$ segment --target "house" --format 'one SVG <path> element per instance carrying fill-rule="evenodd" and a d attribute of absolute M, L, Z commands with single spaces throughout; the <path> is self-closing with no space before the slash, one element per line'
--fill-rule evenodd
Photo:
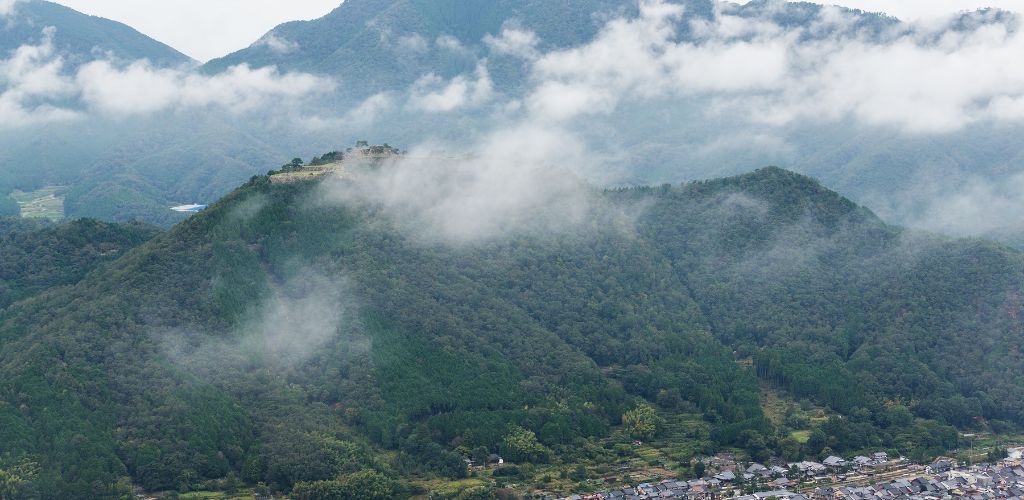
<path fill-rule="evenodd" d="M 752 474 L 763 475 L 767 475 L 768 471 L 767 467 L 758 463 L 753 463 L 747 467 L 746 472 Z"/>
<path fill-rule="evenodd" d="M 808 461 L 804 461 L 795 464 L 791 464 L 791 466 L 795 466 L 801 473 L 808 475 L 816 475 L 825 471 L 826 467 L 820 463 Z"/>
<path fill-rule="evenodd" d="M 939 474 L 947 472 L 951 470 L 955 467 L 955 463 L 951 458 L 941 457 L 937 459 L 925 469 L 932 474 Z"/>
<path fill-rule="evenodd" d="M 714 478 L 720 481 L 725 482 L 731 482 L 736 479 L 736 475 L 731 471 L 726 470 L 715 475 Z"/>
<path fill-rule="evenodd" d="M 872 460 L 876 463 L 883 463 L 889 460 L 888 454 L 885 452 L 877 452 L 872 455 Z"/>
<path fill-rule="evenodd" d="M 872 463 L 872 459 L 865 456 L 857 456 L 853 458 L 853 462 L 856 467 L 864 467 L 869 465 Z"/>
<path fill-rule="evenodd" d="M 846 460 L 840 457 L 834 456 L 828 456 L 823 462 L 824 465 L 833 468 L 840 468 L 846 465 Z"/>

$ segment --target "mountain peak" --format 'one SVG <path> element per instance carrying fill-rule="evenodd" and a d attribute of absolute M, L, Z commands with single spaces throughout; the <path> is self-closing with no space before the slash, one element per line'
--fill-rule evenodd
<path fill-rule="evenodd" d="M 87 15 L 65 6 L 44 0 L 29 0 L 16 3 L 11 14 L 4 20 L 7 24 L 0 42 L 0 52 L 9 52 L 23 45 L 38 43 L 44 26 L 55 28 L 54 46 L 71 68 L 90 61 L 102 54 L 125 60 L 146 59 L 158 67 L 170 67 L 194 62 L 191 58 L 170 47 L 143 34 L 126 24 L 100 17 Z"/>

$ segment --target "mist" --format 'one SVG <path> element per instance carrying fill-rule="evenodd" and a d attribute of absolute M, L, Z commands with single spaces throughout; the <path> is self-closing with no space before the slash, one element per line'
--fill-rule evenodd
<path fill-rule="evenodd" d="M 395 213 L 411 214 L 434 234 L 456 241 L 524 227 L 524 220 L 548 220 L 555 213 L 570 221 L 585 216 L 587 189 L 681 181 L 742 173 L 770 164 L 806 173 L 873 209 L 891 222 L 960 235 L 993 234 L 976 227 L 1013 226 L 1010 203 L 998 203 L 1004 209 L 982 210 L 972 201 L 987 196 L 984 186 L 1021 171 L 1021 148 L 1012 140 L 1024 126 L 1024 75 L 1015 61 L 1024 48 L 1017 15 L 992 10 L 905 23 L 842 9 L 770 2 L 743 6 L 718 2 L 711 13 L 691 12 L 679 4 L 661 0 L 638 1 L 637 15 L 608 15 L 594 38 L 569 46 L 555 46 L 517 19 L 477 40 L 375 27 L 397 61 L 422 61 L 443 53 L 468 70 L 454 74 L 432 68 L 415 75 L 403 86 L 380 88 L 359 100 L 346 78 L 241 65 L 214 74 L 102 57 L 73 66 L 54 48 L 60 32 L 41 29 L 37 43 L 25 45 L 0 60 L 0 126 L 10 131 L 61 127 L 60 138 L 73 144 L 95 120 L 134 132 L 139 122 L 173 115 L 173 127 L 187 128 L 193 114 L 220 125 L 204 134 L 209 140 L 161 168 L 181 170 L 190 186 L 153 199 L 151 205 L 213 200 L 253 174 L 262 173 L 295 156 L 308 157 L 364 139 L 395 144 L 422 158 L 461 158 L 449 166 L 400 167 L 392 179 L 361 180 Z M 303 48 L 274 31 L 254 44 L 276 54 L 295 55 Z M 126 143 L 115 162 L 107 152 L 90 153 L 89 163 L 127 165 L 155 178 L 141 166 L 121 159 L 134 153 Z M 964 154 L 962 144 L 986 137 L 991 143 L 1011 144 L 1005 152 L 982 148 Z M 966 184 L 933 185 L 936 169 L 951 179 L 977 179 Z M 8 182 L 23 189 L 67 178 Z M 233 173 L 205 183 L 199 179 L 220 171 L 224 162 Z M 154 133 L 147 145 L 155 148 L 173 134 Z"/>
<path fill-rule="evenodd" d="M 292 273 L 281 283 L 272 287 L 271 294 L 261 301 L 247 306 L 248 311 L 226 335 L 212 335 L 208 332 L 165 331 L 152 333 L 164 355 L 177 364 L 211 381 L 229 381 L 231 376 L 254 369 L 272 369 L 286 375 L 297 376 L 308 363 L 329 353 L 338 359 L 345 359 L 367 353 L 369 346 L 368 341 L 356 334 L 358 303 L 347 281 L 339 275 L 303 266 Z"/>

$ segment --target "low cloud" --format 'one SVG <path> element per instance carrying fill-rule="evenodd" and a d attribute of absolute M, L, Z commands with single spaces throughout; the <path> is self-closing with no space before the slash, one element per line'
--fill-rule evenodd
<path fill-rule="evenodd" d="M 579 46 L 543 51 L 537 34 L 510 24 L 481 41 L 492 57 L 511 56 L 522 59 L 529 75 L 524 87 L 500 94 L 493 89 L 487 59 L 479 59 L 476 71 L 447 79 L 429 73 L 404 93 L 392 93 L 386 105 L 414 113 L 448 113 L 485 108 L 491 112 L 481 122 L 482 138 L 471 148 L 429 143 L 413 151 L 461 151 L 465 158 L 439 165 L 397 165 L 382 175 L 360 181 L 392 211 L 401 212 L 434 235 L 453 241 L 470 241 L 523 229 L 522 220 L 543 220 L 554 228 L 576 219 L 577 212 L 558 205 L 564 199 L 577 201 L 587 211 L 585 189 L 552 181 L 563 168 L 591 181 L 613 159 L 631 162 L 629 153 L 615 156 L 614 143 L 626 134 L 613 121 L 629 109 L 650 109 L 661 121 L 706 119 L 721 131 L 715 135 L 689 138 L 688 158 L 718 158 L 741 150 L 753 163 L 766 154 L 774 157 L 800 155 L 784 137 L 795 126 L 812 127 L 816 124 L 862 127 L 911 136 L 951 134 L 982 123 L 1019 123 L 1024 121 L 1024 68 L 1014 62 L 1024 50 L 1024 39 L 1017 16 L 980 12 L 915 24 L 870 17 L 831 7 L 815 8 L 778 2 L 746 7 L 720 3 L 709 18 L 689 14 L 682 5 L 659 0 L 641 0 L 637 16 L 610 19 L 592 40 Z M 910 223 L 922 227 L 964 234 L 979 216 L 1005 221 L 1005 214 L 1024 204 L 1008 191 L 972 184 L 942 190 L 942 195 L 918 200 L 947 199 L 948 211 L 930 207 Z M 517 159 L 506 144 L 544 153 Z M 593 137 L 606 138 L 611 150 L 593 154 Z M 558 225 L 548 219 L 556 205 L 566 212 Z M 455 50 L 463 45 L 447 38 L 435 44 Z M 994 198 L 1000 209 L 987 210 L 980 200 Z M 796 13 L 810 20 L 797 24 L 784 22 Z M 375 99 L 365 103 L 368 117 L 379 107 Z"/>
<path fill-rule="evenodd" d="M 161 341 L 163 351 L 173 360 L 202 374 L 214 374 L 227 367 L 237 367 L 257 361 L 261 364 L 278 368 L 297 368 L 312 359 L 326 346 L 344 334 L 345 323 L 355 316 L 349 285 L 343 280 L 327 277 L 325 272 L 301 269 L 292 274 L 286 281 L 275 286 L 272 295 L 252 309 L 252 316 L 241 322 L 230 336 L 215 337 L 195 333 L 165 332 L 153 334 Z M 350 348 L 359 349 L 355 343 Z"/>
<path fill-rule="evenodd" d="M 1011 236 L 1015 238 L 1024 231 L 1024 223 L 1016 214 L 1024 213 L 1024 173 L 1018 173 L 998 181 L 977 176 L 960 179 L 930 178 L 918 180 L 897 199 L 889 196 L 869 195 L 866 201 L 884 218 L 898 221 L 912 227 L 949 234 L 972 236 Z"/>
<path fill-rule="evenodd" d="M 712 19 L 688 18 L 682 6 L 657 0 L 641 1 L 639 17 L 610 20 L 594 40 L 581 46 L 538 55 L 533 67 L 534 87 L 527 101 L 537 113 L 546 110 L 552 120 L 566 120 L 585 115 L 611 113 L 624 101 L 670 99 L 692 96 L 708 97 L 710 113 L 729 113 L 755 123 L 781 126 L 804 120 L 840 121 L 852 118 L 865 125 L 890 127 L 909 134 L 948 133 L 981 121 L 1024 121 L 1024 68 L 1014 62 L 1024 50 L 1024 34 L 1017 30 L 1017 17 L 983 12 L 945 20 L 944 24 L 904 25 L 879 31 L 861 27 L 854 15 L 835 8 L 823 8 L 812 23 L 796 27 L 778 25 L 765 11 L 756 16 L 742 15 L 735 6 L 720 6 Z M 502 37 L 485 40 L 495 50 L 516 51 L 515 47 L 534 47 L 527 36 L 506 30 Z M 681 28 L 688 27 L 690 34 L 679 42 Z"/>
<path fill-rule="evenodd" d="M 594 208 L 591 189 L 573 171 L 593 162 L 577 138 L 562 130 L 521 125 L 506 128 L 483 137 L 470 148 L 440 144 L 423 144 L 413 149 L 405 158 L 377 168 L 355 169 L 346 176 L 323 183 L 323 202 L 381 208 L 396 225 L 421 241 L 459 245 L 480 243 L 511 235 L 559 232 L 583 221 Z"/>
<path fill-rule="evenodd" d="M 332 82 L 308 74 L 280 73 L 273 67 L 252 69 L 246 65 L 234 66 L 219 74 L 208 76 L 189 71 L 155 68 L 147 62 L 141 60 L 121 69 L 108 61 L 97 61 L 85 65 L 79 69 L 75 79 L 84 100 L 90 108 L 109 114 L 119 116 L 150 113 L 165 110 L 217 106 L 236 113 L 255 110 L 273 103 L 297 99 L 316 93 L 328 92 L 334 89 Z"/>
<path fill-rule="evenodd" d="M 256 42 L 256 46 L 264 46 L 276 54 L 288 54 L 294 52 L 300 48 L 300 45 L 296 42 L 289 40 L 280 36 L 275 33 L 271 32 Z"/>
<path fill-rule="evenodd" d="M 376 94 L 368 98 L 348 113 L 345 120 L 357 126 L 368 126 L 377 121 L 381 115 L 394 107 L 394 97 L 388 92 Z"/>
<path fill-rule="evenodd" d="M 429 49 L 429 43 L 423 36 L 413 33 L 415 34 L 405 35 L 398 38 L 397 43 L 400 48 L 404 50 L 419 53 L 426 53 Z"/>
<path fill-rule="evenodd" d="M 253 69 L 245 65 L 234 66 L 219 74 L 203 75 L 190 68 L 157 68 L 145 60 L 126 63 L 104 59 L 96 60 L 82 65 L 73 72 L 66 68 L 63 57 L 55 50 L 54 38 L 60 35 L 51 27 L 43 30 L 39 44 L 21 46 L 0 62 L 0 127 L 16 127 L 71 120 L 93 113 L 117 117 L 133 116 L 158 112 L 215 107 L 234 113 L 241 113 L 284 104 L 299 104 L 308 97 L 333 91 L 336 85 L 332 80 L 303 73 L 282 73 L 273 67 Z"/>
<path fill-rule="evenodd" d="M 25 0 L 0 0 L 0 16 L 6 16 L 12 14 L 15 10 L 16 5 Z"/>
<path fill-rule="evenodd" d="M 64 63 L 62 58 L 54 53 L 53 37 L 55 32 L 54 28 L 46 28 L 42 34 L 42 39 L 39 45 L 24 45 L 15 50 L 7 60 L 0 60 L 0 128 L 11 128 L 36 124 L 72 120 L 80 114 L 76 111 L 63 108 L 51 102 L 75 95 L 77 89 L 63 74 Z"/>
<path fill-rule="evenodd" d="M 413 109 L 431 112 L 449 112 L 468 107 L 477 106 L 485 103 L 491 99 L 494 93 L 493 85 L 485 63 L 481 63 L 477 66 L 474 76 L 460 75 L 447 82 L 436 74 L 429 74 L 419 79 L 414 85 L 410 92 L 409 104 Z"/>

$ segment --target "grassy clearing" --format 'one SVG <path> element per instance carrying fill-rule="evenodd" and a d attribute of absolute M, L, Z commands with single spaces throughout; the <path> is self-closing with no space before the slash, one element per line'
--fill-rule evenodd
<path fill-rule="evenodd" d="M 1020 446 L 1024 445 L 1024 435 L 1016 434 L 994 434 L 991 432 L 984 431 L 960 434 L 960 449 L 950 454 L 959 460 L 966 461 L 973 463 L 988 461 L 988 452 L 994 449 L 1002 450 L 1003 448 Z"/>
<path fill-rule="evenodd" d="M 54 220 L 59 220 L 64 218 L 64 197 L 63 192 L 65 188 L 61 186 L 48 186 L 32 192 L 15 191 L 10 195 L 18 204 L 21 210 L 21 216 L 27 218 L 46 218 Z"/>
<path fill-rule="evenodd" d="M 789 435 L 801 444 L 805 444 L 809 439 L 811 432 L 810 430 L 802 430 L 798 431 L 794 431 Z"/>
<path fill-rule="evenodd" d="M 449 481 L 438 479 L 417 482 L 415 483 L 429 493 L 412 497 L 416 499 L 427 499 L 433 496 L 442 496 L 440 497 L 454 496 L 463 491 L 477 487 L 487 486 L 492 483 L 487 480 L 476 478 L 469 478 L 455 481 Z"/>
<path fill-rule="evenodd" d="M 253 499 L 253 490 L 249 489 L 240 489 L 239 491 L 233 494 L 223 493 L 225 492 L 201 491 L 178 494 L 178 498 L 184 500 L 222 500 L 230 500 Z"/>

